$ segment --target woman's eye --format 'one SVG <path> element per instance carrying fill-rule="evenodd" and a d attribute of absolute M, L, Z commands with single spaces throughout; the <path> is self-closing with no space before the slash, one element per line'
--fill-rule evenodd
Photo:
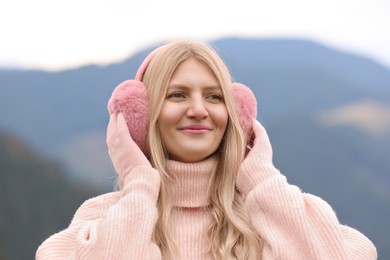
<path fill-rule="evenodd" d="M 223 100 L 223 97 L 221 95 L 217 94 L 213 94 L 209 95 L 205 98 L 208 100 L 212 102 L 216 102 L 215 103 L 219 102 Z"/>
<path fill-rule="evenodd" d="M 175 92 L 170 94 L 166 97 L 169 99 L 181 99 L 185 98 L 185 95 L 182 93 L 179 92 Z"/>

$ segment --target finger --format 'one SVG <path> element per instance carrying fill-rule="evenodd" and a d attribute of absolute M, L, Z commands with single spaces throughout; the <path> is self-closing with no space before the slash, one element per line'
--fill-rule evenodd
<path fill-rule="evenodd" d="M 255 120 L 254 119 L 253 125 L 253 129 L 256 137 L 255 138 L 255 143 L 256 143 L 261 146 L 270 147 L 270 142 L 269 137 L 266 130 L 262 124 L 259 121 Z"/>
<path fill-rule="evenodd" d="M 110 146 L 111 140 L 115 133 L 117 126 L 117 122 L 116 115 L 114 114 L 110 114 L 109 122 L 107 127 L 106 140 L 107 145 Z"/>
<path fill-rule="evenodd" d="M 272 157 L 273 151 L 272 153 L 272 148 L 269 137 L 266 130 L 262 124 L 259 121 L 255 120 L 254 125 L 254 129 L 256 137 L 255 142 L 258 147 L 262 147 L 262 152 Z"/>
<path fill-rule="evenodd" d="M 117 116 L 117 122 L 118 134 L 122 136 L 123 137 L 130 137 L 130 135 L 128 127 L 124 116 L 123 113 L 119 113 Z"/>
<path fill-rule="evenodd" d="M 126 121 L 124 116 L 123 113 L 122 114 L 121 112 L 117 114 L 117 119 L 118 125 L 121 125 L 126 124 Z"/>
<path fill-rule="evenodd" d="M 122 130 L 126 128 L 127 128 L 126 120 L 125 119 L 122 113 L 118 113 L 117 118 L 117 124 L 118 130 Z"/>
<path fill-rule="evenodd" d="M 258 120 L 254 119 L 253 120 L 253 129 L 255 136 L 256 137 L 267 136 L 267 134 L 265 128 L 263 126 Z"/>

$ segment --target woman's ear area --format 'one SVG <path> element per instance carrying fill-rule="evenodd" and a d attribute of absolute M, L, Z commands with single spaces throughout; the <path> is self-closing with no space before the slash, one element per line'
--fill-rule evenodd
<path fill-rule="evenodd" d="M 111 97 L 108 102 L 108 112 L 111 114 L 123 113 L 125 119 L 131 136 L 132 138 L 140 148 L 144 154 L 148 157 L 149 153 L 148 151 L 147 142 L 149 107 L 146 88 L 143 83 L 137 80 L 126 80 L 118 85 L 113 91 Z"/>
<path fill-rule="evenodd" d="M 251 142 L 250 141 L 253 135 L 253 129 L 252 127 L 253 121 L 257 116 L 257 101 L 255 96 L 251 89 L 243 84 L 239 83 L 232 83 L 232 89 L 234 97 L 240 124 L 242 128 L 246 138 L 247 142 Z"/>

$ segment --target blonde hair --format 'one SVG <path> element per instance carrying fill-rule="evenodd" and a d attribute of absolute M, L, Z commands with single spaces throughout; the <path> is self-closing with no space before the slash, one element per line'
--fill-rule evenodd
<path fill-rule="evenodd" d="M 151 164 L 161 173 L 161 188 L 158 203 L 159 216 L 155 232 L 155 240 L 162 252 L 164 259 L 175 259 L 178 255 L 177 249 L 172 237 L 170 225 L 170 214 L 172 210 L 174 193 L 173 187 L 174 179 L 165 169 L 165 164 L 168 157 L 163 145 L 157 124 L 159 115 L 163 105 L 169 83 L 175 70 L 180 63 L 192 57 L 204 62 L 213 72 L 221 86 L 229 118 L 227 128 L 222 142 L 217 152 L 218 162 L 213 173 L 210 189 L 212 202 L 210 211 L 213 217 L 208 230 L 208 237 L 210 241 L 210 253 L 217 259 L 259 259 L 261 247 L 258 238 L 253 229 L 245 208 L 242 196 L 235 188 L 236 175 L 244 156 L 246 144 L 244 135 L 239 123 L 231 87 L 232 81 L 227 68 L 215 50 L 207 44 L 199 42 L 175 41 L 160 48 L 151 61 L 143 77 L 143 82 L 147 88 L 150 107 L 148 137 L 148 141 L 151 157 Z"/>

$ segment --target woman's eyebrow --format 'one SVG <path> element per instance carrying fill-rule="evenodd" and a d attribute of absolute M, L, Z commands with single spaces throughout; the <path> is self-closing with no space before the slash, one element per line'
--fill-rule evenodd
<path fill-rule="evenodd" d="M 193 88 L 184 84 L 171 84 L 168 86 L 168 90 L 169 88 L 178 89 L 189 89 Z M 211 90 L 216 91 L 222 91 L 222 87 L 221 89 L 220 85 L 212 85 L 208 86 L 202 87 L 203 90 L 207 90 L 207 91 Z"/>
<path fill-rule="evenodd" d="M 222 91 L 222 88 L 218 85 L 211 85 L 213 86 L 207 86 L 203 88 L 206 90 L 221 91 Z"/>
<path fill-rule="evenodd" d="M 168 88 L 183 89 L 189 89 L 192 88 L 188 86 L 183 84 L 170 84 L 169 83 Z"/>

